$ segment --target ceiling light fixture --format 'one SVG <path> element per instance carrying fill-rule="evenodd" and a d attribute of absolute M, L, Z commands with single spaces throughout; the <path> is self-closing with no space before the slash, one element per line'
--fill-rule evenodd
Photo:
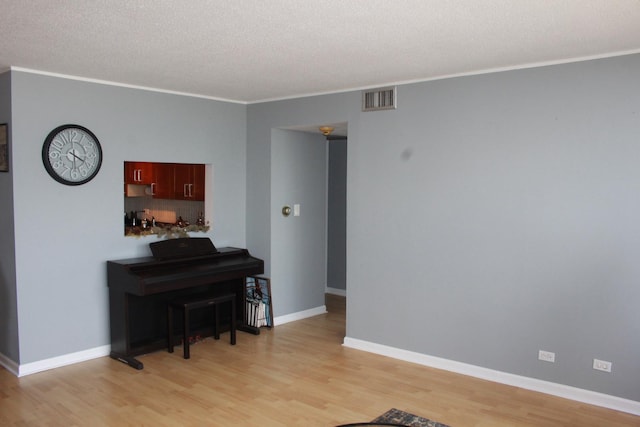
<path fill-rule="evenodd" d="M 333 132 L 334 128 L 335 127 L 327 126 L 322 126 L 320 127 L 319 128 L 320 132 L 325 136 L 328 136 Z"/>

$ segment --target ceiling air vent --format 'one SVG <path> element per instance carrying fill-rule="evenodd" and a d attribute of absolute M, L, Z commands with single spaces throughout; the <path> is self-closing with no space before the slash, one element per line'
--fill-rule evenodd
<path fill-rule="evenodd" d="M 363 91 L 362 94 L 362 112 L 392 109 L 397 109 L 396 89 L 395 85 L 394 87 L 389 87 Z"/>

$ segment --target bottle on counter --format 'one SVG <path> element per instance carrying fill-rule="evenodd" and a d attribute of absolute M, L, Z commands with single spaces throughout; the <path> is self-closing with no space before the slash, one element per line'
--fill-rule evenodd
<path fill-rule="evenodd" d="M 200 226 L 203 226 L 204 224 L 204 219 L 203 214 L 201 211 L 197 219 L 196 224 Z"/>
<path fill-rule="evenodd" d="M 156 220 L 154 216 L 152 216 L 151 222 L 151 226 L 154 227 L 156 227 Z"/>

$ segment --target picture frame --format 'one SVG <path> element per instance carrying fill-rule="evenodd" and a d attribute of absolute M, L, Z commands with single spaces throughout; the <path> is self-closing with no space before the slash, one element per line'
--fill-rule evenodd
<path fill-rule="evenodd" d="M 5 122 L 5 124 L 0 124 L 0 172 L 9 172 L 9 162 L 8 139 L 8 126 Z"/>

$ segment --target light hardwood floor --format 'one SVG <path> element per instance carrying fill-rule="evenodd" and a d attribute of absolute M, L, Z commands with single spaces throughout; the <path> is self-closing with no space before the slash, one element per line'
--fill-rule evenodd
<path fill-rule="evenodd" d="M 343 423 L 370 420 L 394 407 L 455 427 L 476 426 L 581 426 L 640 426 L 640 417 L 425 367 L 343 347 L 344 332 L 344 298 L 327 295 L 327 304 L 330 313 L 264 330 L 259 337 L 239 332 L 237 346 L 230 346 L 228 332 L 219 341 L 208 339 L 191 347 L 191 360 L 184 360 L 179 346 L 173 354 L 162 351 L 139 357 L 146 367 L 139 371 L 106 357 L 19 378 L 0 368 L 0 426 L 262 426 L 333 426 Z"/>

